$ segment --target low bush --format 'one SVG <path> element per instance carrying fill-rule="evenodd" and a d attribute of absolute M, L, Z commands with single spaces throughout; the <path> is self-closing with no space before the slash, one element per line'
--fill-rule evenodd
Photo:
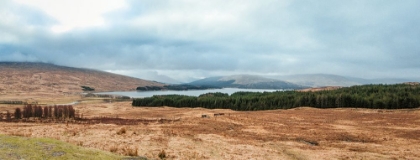
<path fill-rule="evenodd" d="M 126 128 L 124 127 L 122 128 L 118 131 L 117 132 L 118 135 L 121 135 L 126 133 Z"/>
<path fill-rule="evenodd" d="M 136 147 L 126 147 L 124 148 L 123 149 L 123 154 L 127 156 L 138 156 L 138 148 Z"/>
<path fill-rule="evenodd" d="M 161 150 L 158 155 L 159 158 L 161 159 L 165 159 L 167 156 L 165 151 L 163 150 Z"/>

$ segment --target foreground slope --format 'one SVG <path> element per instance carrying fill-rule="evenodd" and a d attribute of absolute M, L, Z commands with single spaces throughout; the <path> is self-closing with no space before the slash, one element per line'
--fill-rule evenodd
<path fill-rule="evenodd" d="M 215 77 L 211 77 L 199 80 L 190 83 L 188 84 L 194 85 L 223 87 L 223 88 L 227 87 L 236 88 L 260 89 L 299 89 L 304 88 L 304 86 L 298 85 L 288 82 L 274 79 L 266 78 L 258 76 L 250 75 L 232 75 L 234 76 Z"/>
<path fill-rule="evenodd" d="M 140 86 L 162 86 L 162 84 L 155 82 L 129 77 L 106 72 L 96 70 L 68 67 L 60 66 L 51 64 L 43 63 L 15 62 L 0 62 L 0 94 L 17 93 L 21 92 L 24 93 L 37 92 L 50 93 L 48 92 L 57 93 L 78 93 L 82 92 L 81 86 L 87 86 L 95 89 L 95 91 L 125 91 L 134 90 Z"/>
<path fill-rule="evenodd" d="M 20 159 L 92 159 L 103 160 L 107 159 L 111 160 L 118 159 L 122 159 L 123 157 L 115 155 L 111 153 L 98 150 L 94 149 L 89 149 L 80 147 L 63 142 L 47 138 L 31 138 L 0 135 L 0 159 L 19 160 Z"/>

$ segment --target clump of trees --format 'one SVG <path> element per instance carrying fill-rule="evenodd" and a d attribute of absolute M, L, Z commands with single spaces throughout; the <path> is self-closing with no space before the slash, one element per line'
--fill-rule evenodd
<path fill-rule="evenodd" d="M 82 90 L 85 91 L 95 91 L 95 88 L 94 88 L 87 86 L 81 86 Z"/>
<path fill-rule="evenodd" d="M 230 109 L 244 111 L 256 110 L 287 109 L 303 106 L 307 106 L 319 108 L 344 108 L 348 107 L 355 108 L 391 109 L 415 108 L 420 107 L 420 85 L 403 84 L 389 85 L 378 84 L 380 85 L 368 85 L 348 87 L 335 90 L 312 92 L 289 91 L 267 92 L 262 93 L 254 92 L 238 92 L 231 95 L 230 96 L 222 93 L 208 93 L 197 97 L 177 95 L 154 96 L 149 98 L 133 99 L 132 106 L 150 106 L 148 107 L 159 106 L 186 107 L 202 107 L 212 109 L 218 108 L 225 109 Z"/>
<path fill-rule="evenodd" d="M 37 118 L 48 118 L 63 119 L 76 118 L 76 111 L 73 107 L 72 105 L 52 106 L 45 106 L 45 107 L 34 105 L 29 105 L 31 104 L 23 106 L 23 110 L 17 107 L 15 110 L 14 117 L 15 119 L 28 118 L 34 117 Z"/>
<path fill-rule="evenodd" d="M 181 84 L 177 84 L 179 85 L 174 85 L 156 86 L 147 86 L 137 87 L 136 90 L 141 91 L 150 91 L 167 90 L 178 90 L 176 91 L 185 90 L 196 90 L 213 89 L 218 89 L 221 87 L 217 87 L 208 85 L 197 85 Z"/>

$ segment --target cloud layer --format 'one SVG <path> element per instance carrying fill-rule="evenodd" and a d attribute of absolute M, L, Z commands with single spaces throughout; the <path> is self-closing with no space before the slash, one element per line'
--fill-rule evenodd
<path fill-rule="evenodd" d="M 397 1 L 387 0 L 315 1 L 311 0 L 291 1 L 222 0 L 202 1 L 179 0 L 173 1 L 133 0 L 121 1 L 73 1 L 69 3 L 62 1 L 39 0 L 29 1 L 0 1 L 0 47 L 0 61 L 39 61 L 71 66 L 91 68 L 110 71 L 147 79 L 164 80 L 166 75 L 182 82 L 209 76 L 235 74 L 282 75 L 292 74 L 325 73 L 368 78 L 399 77 L 419 77 L 420 61 L 420 16 L 418 12 L 420 1 L 415 0 Z"/>

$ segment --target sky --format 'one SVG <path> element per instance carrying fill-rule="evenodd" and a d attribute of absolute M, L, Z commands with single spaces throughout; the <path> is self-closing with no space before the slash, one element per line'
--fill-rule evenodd
<path fill-rule="evenodd" d="M 330 0 L 212 0 L 199 1 L 193 0 L 76 0 L 69 1 L 59 0 L 0 0 L 0 56 L 0 61 L 44 62 L 74 67 L 97 69 L 144 79 L 166 82 L 172 81 L 187 82 L 205 77 L 244 74 L 267 76 L 322 73 L 365 78 L 420 78 L 420 1 L 416 0 L 397 1 L 393 0 L 348 0 L 344 1 Z"/>

